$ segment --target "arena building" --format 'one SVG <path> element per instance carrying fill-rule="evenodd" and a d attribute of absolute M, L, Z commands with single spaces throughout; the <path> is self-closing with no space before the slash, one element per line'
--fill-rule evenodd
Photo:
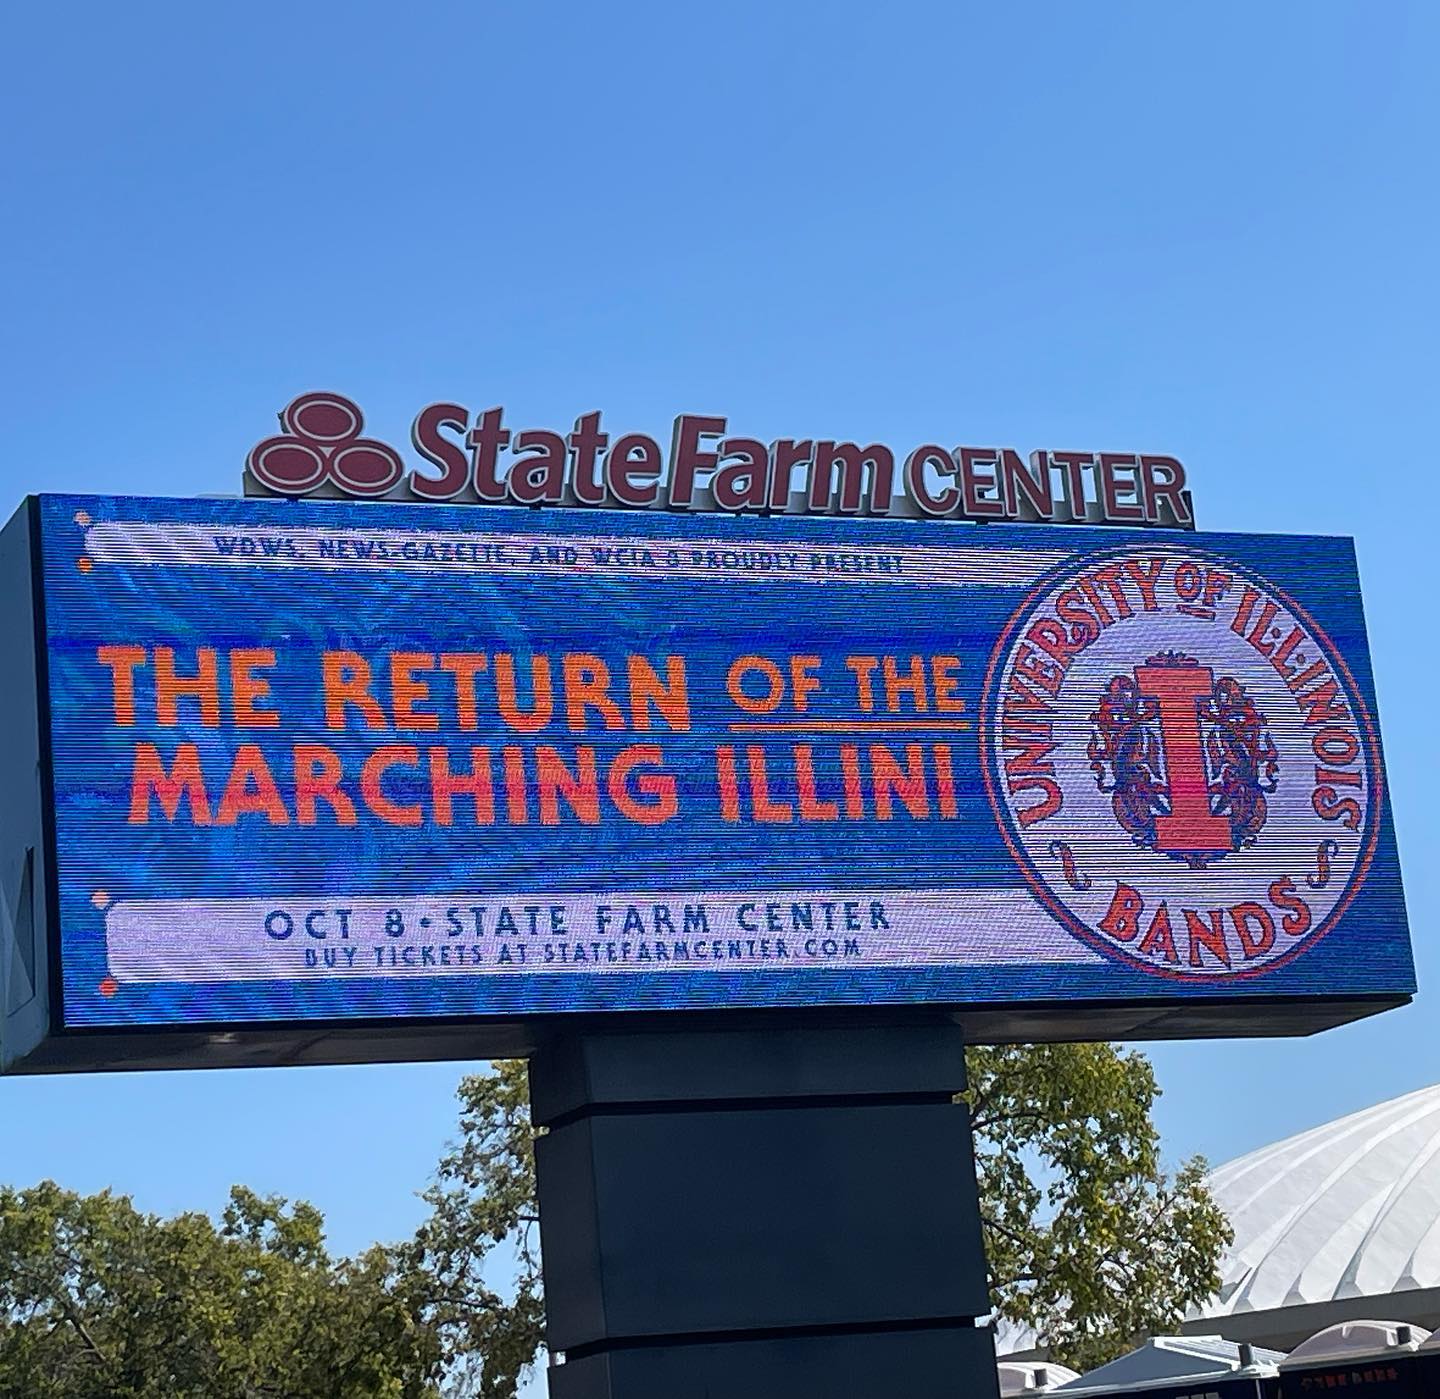
<path fill-rule="evenodd" d="M 1252 1152 L 1218 1168 L 1209 1178 L 1210 1188 L 1232 1222 L 1236 1237 L 1222 1265 L 1222 1287 L 1216 1299 L 1189 1317 L 1181 1330 L 1192 1335 L 1221 1335 L 1230 1340 L 1288 1351 L 1324 1328 L 1349 1320 L 1379 1318 L 1434 1330 L 1440 1327 L 1440 1085 L 1374 1106 Z"/>

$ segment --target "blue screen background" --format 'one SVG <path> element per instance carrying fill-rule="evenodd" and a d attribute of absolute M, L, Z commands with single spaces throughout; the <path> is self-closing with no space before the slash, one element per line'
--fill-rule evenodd
<path fill-rule="evenodd" d="M 108 958 L 97 889 L 114 899 L 310 899 L 317 903 L 495 889 L 549 892 L 1002 889 L 1023 885 L 979 780 L 979 727 L 955 736 L 958 818 L 781 825 L 721 824 L 704 800 L 715 744 L 738 741 L 726 732 L 725 667 L 736 654 L 956 654 L 967 714 L 978 719 L 989 654 L 1027 587 L 879 588 L 862 576 L 825 583 L 726 576 L 699 582 L 654 574 L 567 578 L 393 569 L 98 563 L 83 572 L 81 513 L 93 520 L 192 524 L 240 534 L 248 527 L 535 533 L 555 539 L 625 535 L 638 544 L 726 539 L 778 548 L 874 550 L 935 546 L 1086 551 L 1149 537 L 1142 531 L 1006 526 L 981 529 L 883 522 L 282 502 L 43 497 L 42 518 L 65 1024 L 75 1026 L 250 1022 L 736 1006 L 1159 1000 L 1185 997 L 1318 996 L 1410 992 L 1414 979 L 1387 795 L 1372 870 L 1338 927 L 1297 959 L 1250 980 L 1193 984 L 1159 977 L 1115 961 L 875 966 L 714 967 L 581 975 L 572 969 L 505 974 L 131 982 L 104 994 Z M 656 827 L 608 818 L 598 824 L 391 827 L 377 822 L 274 827 L 252 815 L 229 827 L 126 822 L 134 743 L 194 741 L 211 771 L 223 773 L 239 742 L 257 743 L 280 773 L 296 740 L 329 744 L 354 772 L 375 743 L 447 744 L 460 755 L 473 743 L 531 743 L 481 716 L 480 733 L 337 733 L 324 728 L 317 655 L 339 647 L 379 658 L 388 650 L 587 651 L 605 656 L 685 654 L 690 672 L 692 732 L 568 734 L 561 724 L 536 737 L 564 751 L 586 742 L 601 759 L 635 741 L 660 743 L 681 788 L 681 817 Z M 285 716 L 278 730 L 206 729 L 185 703 L 178 729 L 146 723 L 143 677 L 137 726 L 111 723 L 111 678 L 94 653 L 102 645 L 170 646 L 193 661 L 194 648 L 274 647 L 280 655 L 270 703 Z M 1250 566 L 1301 601 L 1344 658 L 1373 717 L 1376 708 L 1353 556 L 1348 540 L 1199 534 L 1183 541 Z M 414 796 L 398 773 L 386 780 L 396 801 Z"/>

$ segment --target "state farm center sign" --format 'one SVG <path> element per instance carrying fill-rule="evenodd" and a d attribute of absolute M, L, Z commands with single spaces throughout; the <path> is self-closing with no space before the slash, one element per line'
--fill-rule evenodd
<path fill-rule="evenodd" d="M 414 418 L 414 463 L 366 430 L 359 407 L 337 394 L 303 394 L 247 459 L 247 500 L 32 497 L 0 535 L 12 684 L 0 689 L 0 784 L 16 798 L 0 811 L 0 1070 L 525 1054 L 559 1024 L 634 1027 L 723 1012 L 959 1021 L 971 1042 L 1304 1033 L 1407 1001 L 1415 982 L 1352 545 L 1336 538 L 1197 534 L 1180 462 L 1160 455 L 919 446 L 739 437 L 724 418 L 681 414 L 668 447 L 583 413 L 568 432 L 506 426 L 503 411 L 434 403 Z M 1001 529 L 935 530 L 947 519 L 1018 521 Z"/>
<path fill-rule="evenodd" d="M 425 467 L 409 467 L 392 445 L 364 435 L 363 416 L 354 401 L 332 392 L 297 396 L 280 414 L 281 433 L 258 442 L 247 457 L 245 488 L 248 495 L 313 496 L 415 502 L 604 507 L 765 514 L 870 515 L 879 517 L 1128 525 L 1193 529 L 1194 519 L 1183 467 L 1172 455 L 1040 449 L 1025 458 L 1009 447 L 921 444 L 902 454 L 880 443 L 782 438 L 766 442 L 732 433 L 725 417 L 690 414 L 676 416 L 668 450 L 644 432 L 607 432 L 598 411 L 581 414 L 567 433 L 543 428 L 511 429 L 498 406 L 475 414 L 459 403 L 434 403 L 422 409 L 412 421 L 412 445 Z"/>

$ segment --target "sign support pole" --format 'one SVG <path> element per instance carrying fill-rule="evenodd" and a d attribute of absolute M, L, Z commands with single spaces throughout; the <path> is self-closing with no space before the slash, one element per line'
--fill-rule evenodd
<path fill-rule="evenodd" d="M 963 1039 L 954 1025 L 580 1034 L 552 1041 L 529 1061 L 534 1121 L 547 1131 L 535 1143 L 553 1399 L 895 1399 L 985 1399 L 998 1393 L 991 1333 L 975 1323 L 989 1308 L 968 1108 L 952 1099 L 965 1085 Z"/>

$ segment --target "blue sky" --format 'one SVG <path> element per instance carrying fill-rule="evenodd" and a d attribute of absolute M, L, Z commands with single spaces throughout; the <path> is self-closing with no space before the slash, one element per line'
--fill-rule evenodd
<path fill-rule="evenodd" d="M 505 404 L 512 421 L 567 423 L 583 408 L 659 433 L 677 411 L 722 411 L 758 438 L 814 433 L 902 443 L 930 440 L 1159 449 L 1187 463 L 1202 528 L 1356 535 L 1422 990 L 1415 1007 L 1314 1039 L 1156 1046 L 1168 1151 L 1222 1159 L 1290 1131 L 1440 1078 L 1435 1019 L 1437 872 L 1435 405 L 1438 9 L 1415 4 L 826 4 L 318 3 L 244 5 L 11 5 L 0 23 L 0 280 L 0 508 L 33 489 L 187 494 L 237 491 L 244 453 L 297 391 L 333 386 L 358 398 L 376 435 L 402 441 L 416 406 L 436 399 Z M 125 1189 L 152 1208 L 216 1207 L 231 1180 L 314 1199 L 343 1249 L 404 1232 L 453 1116 L 457 1065 L 3 1081 L 0 1179 Z"/>

